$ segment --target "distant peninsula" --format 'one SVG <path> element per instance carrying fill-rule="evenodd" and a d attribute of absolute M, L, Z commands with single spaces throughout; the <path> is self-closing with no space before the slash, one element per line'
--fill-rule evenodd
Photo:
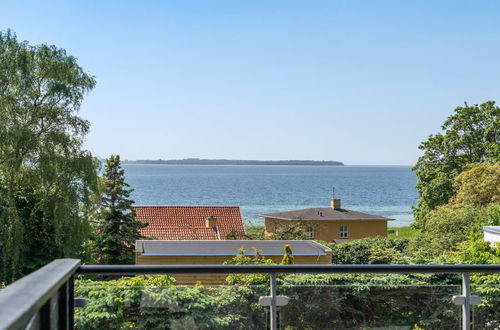
<path fill-rule="evenodd" d="M 190 158 L 185 159 L 173 160 L 165 160 L 161 159 L 155 160 L 126 160 L 121 163 L 126 164 L 156 164 L 179 165 L 287 165 L 298 166 L 302 165 L 323 166 L 343 166 L 344 164 L 338 161 L 325 161 L 303 160 L 279 160 L 275 161 L 269 160 L 241 160 L 219 159 L 210 159 Z"/>

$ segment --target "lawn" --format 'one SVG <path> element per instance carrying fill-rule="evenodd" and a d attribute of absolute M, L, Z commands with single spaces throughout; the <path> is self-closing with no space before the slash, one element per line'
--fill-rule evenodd
<path fill-rule="evenodd" d="M 389 227 L 388 230 L 388 237 L 391 238 L 404 238 L 409 239 L 414 237 L 419 234 L 420 230 L 410 227 Z M 396 231 L 397 233 L 399 235 L 396 235 Z"/>

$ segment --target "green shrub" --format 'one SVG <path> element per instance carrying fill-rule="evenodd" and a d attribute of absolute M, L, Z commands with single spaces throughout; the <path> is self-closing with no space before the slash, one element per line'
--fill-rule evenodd
<path fill-rule="evenodd" d="M 409 241 L 405 239 L 396 239 L 380 237 L 373 238 L 366 238 L 339 244 L 330 243 L 326 243 L 332 250 L 332 262 L 335 264 L 383 264 L 392 263 L 401 257 L 407 246 Z"/>
<path fill-rule="evenodd" d="M 247 324 L 255 324 L 257 328 L 265 327 L 266 318 L 264 309 L 257 304 L 257 297 L 265 293 L 262 289 L 237 286 L 226 286 L 211 288 L 200 286 L 191 287 L 172 285 L 175 280 L 168 276 L 137 276 L 139 277 L 123 278 L 113 281 L 102 281 L 80 280 L 76 281 L 75 290 L 75 296 L 87 298 L 88 303 L 87 307 L 75 309 L 75 324 L 77 329 L 188 329 L 192 328 L 207 329 L 245 329 Z"/>
<path fill-rule="evenodd" d="M 456 250 L 458 244 L 468 240 L 468 235 L 481 234 L 483 225 L 496 225 L 500 224 L 500 204 L 493 204 L 483 207 L 468 205 L 448 204 L 438 208 L 427 215 L 425 225 L 421 233 L 410 245 L 411 251 L 419 251 L 431 258 L 441 254 L 444 252 Z"/>

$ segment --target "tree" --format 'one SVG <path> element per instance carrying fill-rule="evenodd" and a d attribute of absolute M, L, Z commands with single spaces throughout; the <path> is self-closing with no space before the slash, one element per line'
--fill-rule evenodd
<path fill-rule="evenodd" d="M 234 229 L 231 229 L 226 235 L 224 239 L 229 240 L 239 240 L 248 239 L 252 239 L 251 237 L 243 232 L 238 231 Z"/>
<path fill-rule="evenodd" d="M 474 233 L 469 235 L 468 240 L 461 243 L 457 246 L 457 250 L 453 256 L 453 262 L 460 264 L 498 264 L 500 261 L 500 247 L 491 246 L 490 242 L 484 240 L 483 236 L 480 234 Z"/>
<path fill-rule="evenodd" d="M 86 93 L 95 87 L 95 79 L 81 68 L 74 57 L 67 55 L 63 49 L 43 44 L 34 46 L 18 41 L 13 31 L 0 32 L 0 281 L 9 282 L 49 262 L 54 258 L 78 256 L 82 245 L 90 233 L 88 220 L 84 210 L 90 203 L 90 193 L 96 187 L 98 163 L 87 150 L 82 149 L 83 139 L 89 130 L 89 123 L 76 115 Z"/>
<path fill-rule="evenodd" d="M 425 152 L 418 160 L 413 169 L 416 173 L 418 179 L 417 186 L 420 198 L 414 210 L 416 226 L 422 227 L 426 214 L 439 206 L 447 203 L 453 194 L 453 181 L 456 176 L 461 173 L 467 164 L 489 160 L 500 161 L 500 109 L 492 100 L 479 105 L 456 107 L 455 112 L 445 122 L 442 127 L 443 133 L 429 136 L 428 140 L 422 143 L 418 148 Z"/>
<path fill-rule="evenodd" d="M 261 251 L 254 248 L 254 258 L 245 255 L 245 250 L 242 248 L 240 248 L 237 255 L 231 259 L 227 260 L 222 264 L 237 265 L 262 264 L 266 264 L 270 265 L 275 263 L 270 259 L 266 259 L 261 253 Z M 227 283 L 233 285 L 254 285 L 269 284 L 269 276 L 266 274 L 229 274 L 226 279 Z"/>
<path fill-rule="evenodd" d="M 78 279 L 75 283 L 75 295 L 88 298 L 88 306 L 75 309 L 75 329 L 93 330 L 108 329 L 220 329 L 232 330 L 248 329 L 249 325 L 256 329 L 266 329 L 266 310 L 256 303 L 256 297 L 267 294 L 268 290 L 245 286 L 226 286 L 206 287 L 202 285 L 192 287 L 188 286 L 174 285 L 175 280 L 167 275 L 145 275 L 147 276 L 128 277 L 107 281 L 95 281 Z"/>
<path fill-rule="evenodd" d="M 294 264 L 294 259 L 291 247 L 289 244 L 285 244 L 287 245 L 284 245 L 284 254 L 281 264 Z"/>
<path fill-rule="evenodd" d="M 466 204 L 478 206 L 485 206 L 491 203 L 500 203 L 500 162 L 495 162 L 493 163 L 487 162 L 477 163 L 468 165 L 465 171 L 458 175 L 455 179 L 453 187 L 454 187 L 455 194 L 451 201 L 452 203 L 461 204 Z"/>
<path fill-rule="evenodd" d="M 447 252 L 456 250 L 458 244 L 468 240 L 468 236 L 482 234 L 482 227 L 486 225 L 500 225 L 500 204 L 493 203 L 483 207 L 470 205 L 465 206 L 458 204 L 450 204 L 441 206 L 426 215 L 425 226 L 417 239 L 411 242 L 410 250 L 417 251 L 421 251 L 430 257 L 434 257 Z"/>
<path fill-rule="evenodd" d="M 135 212 L 132 207 L 134 201 L 128 198 L 133 189 L 128 189 L 129 185 L 125 182 L 124 171 L 121 167 L 120 162 L 120 157 L 112 155 L 107 161 L 103 178 L 103 192 L 98 198 L 95 231 L 94 247 L 97 261 L 104 264 L 129 264 L 134 262 L 134 257 L 135 241 L 139 239 L 143 238 L 139 230 L 148 224 L 137 221 L 135 217 Z"/>
<path fill-rule="evenodd" d="M 295 222 L 290 224 L 285 225 L 281 225 L 277 227 L 270 237 L 270 239 L 275 240 L 307 240 L 307 235 L 305 231 L 305 224 L 301 222 Z"/>
<path fill-rule="evenodd" d="M 481 235 L 483 225 L 500 225 L 500 162 L 485 161 L 480 163 L 473 163 L 466 166 L 464 171 L 455 178 L 453 184 L 454 193 L 448 204 L 439 206 L 426 214 L 421 222 L 422 231 L 420 236 L 412 244 L 411 249 L 420 251 L 432 257 L 446 252 L 455 250 L 460 243 L 467 241 L 470 235 Z"/>
<path fill-rule="evenodd" d="M 481 301 L 480 310 L 475 315 L 476 324 L 487 324 L 489 328 L 498 328 L 500 325 L 500 313 L 498 307 L 500 303 L 500 276 L 497 274 L 484 274 L 471 274 L 471 287 L 472 291 L 481 296 Z M 491 246 L 489 241 L 485 241 L 482 234 L 471 234 L 467 240 L 458 245 L 457 251 L 453 256 L 454 258 L 453 263 L 466 264 L 500 264 L 500 246 Z"/>
<path fill-rule="evenodd" d="M 404 253 L 409 241 L 405 239 L 397 239 L 381 237 L 374 237 L 372 238 L 365 238 L 339 244 L 331 243 L 326 243 L 332 250 L 332 262 L 335 264 L 383 264 L 392 263 L 400 256 Z"/>

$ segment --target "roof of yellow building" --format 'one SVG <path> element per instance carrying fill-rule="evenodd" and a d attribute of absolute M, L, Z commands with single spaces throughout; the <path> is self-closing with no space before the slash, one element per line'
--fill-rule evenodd
<path fill-rule="evenodd" d="M 363 213 L 361 212 L 344 209 L 322 208 L 308 208 L 304 209 L 285 212 L 272 213 L 261 215 L 263 217 L 284 220 L 307 220 L 330 221 L 357 221 L 384 220 L 388 221 L 393 220 L 385 217 Z"/>
<path fill-rule="evenodd" d="M 169 240 L 138 240 L 136 243 L 136 250 L 141 252 L 142 255 L 149 256 L 206 256 L 221 255 L 226 256 L 237 255 L 242 247 L 245 255 L 255 256 L 255 249 L 259 250 L 263 256 L 283 255 L 285 245 L 290 245 L 294 256 L 311 255 L 317 256 L 326 255 L 331 249 L 321 244 L 311 240 L 226 240 L 222 241 L 204 240 L 190 240 L 192 241 L 182 240 L 177 241 Z"/>

